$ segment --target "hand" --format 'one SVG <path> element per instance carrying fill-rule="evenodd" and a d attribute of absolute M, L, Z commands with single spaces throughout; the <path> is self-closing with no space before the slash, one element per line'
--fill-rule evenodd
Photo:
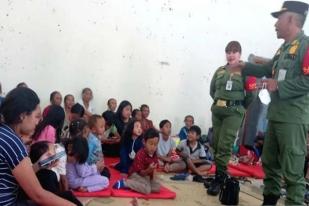
<path fill-rule="evenodd" d="M 278 90 L 278 84 L 277 80 L 271 79 L 266 79 L 262 81 L 265 85 L 266 83 L 266 87 L 269 92 L 273 92 Z"/>
<path fill-rule="evenodd" d="M 46 159 L 51 156 L 54 155 L 48 151 L 49 152 L 44 153 L 37 162 L 33 164 L 34 173 L 35 172 L 36 172 L 40 170 L 41 169 L 50 169 L 57 166 L 59 162 L 59 160 L 56 160 L 50 163 L 50 164 L 43 167 L 40 166 L 39 162 Z"/>
<path fill-rule="evenodd" d="M 100 173 L 102 172 L 105 166 L 104 162 L 102 161 L 98 161 L 96 164 L 97 168 Z"/>
<path fill-rule="evenodd" d="M 157 167 L 157 164 L 153 162 L 153 163 L 150 164 L 148 168 L 151 172 L 152 171 Z"/>

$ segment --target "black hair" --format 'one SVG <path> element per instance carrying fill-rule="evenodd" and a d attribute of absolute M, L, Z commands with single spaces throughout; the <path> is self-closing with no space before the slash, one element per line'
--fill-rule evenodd
<path fill-rule="evenodd" d="M 26 87 L 27 89 L 28 86 L 25 82 L 21 82 L 17 84 L 16 88 L 22 87 Z"/>
<path fill-rule="evenodd" d="M 78 117 L 83 117 L 85 112 L 85 109 L 84 108 L 81 104 L 77 103 L 73 105 L 71 109 L 71 113 L 77 114 L 80 116 Z"/>
<path fill-rule="evenodd" d="M 134 109 L 132 112 L 132 117 L 135 118 L 135 116 L 137 113 L 138 112 L 142 110 L 139 109 Z"/>
<path fill-rule="evenodd" d="M 0 94 L 2 94 L 2 85 L 0 81 Z"/>
<path fill-rule="evenodd" d="M 192 118 L 193 122 L 194 125 L 194 117 L 191 115 L 186 115 L 184 119 L 184 121 L 188 118 Z"/>
<path fill-rule="evenodd" d="M 69 126 L 69 131 L 71 136 L 74 137 L 82 134 L 83 129 L 87 126 L 87 122 L 83 119 L 78 119 L 73 121 L 72 121 Z"/>
<path fill-rule="evenodd" d="M 111 125 L 115 124 L 115 113 L 111 111 L 105 111 L 102 115 L 102 116 L 105 120 L 105 124 L 109 126 L 113 126 Z"/>
<path fill-rule="evenodd" d="M 73 97 L 73 98 L 75 97 L 71 94 L 67 94 L 66 96 L 65 94 L 64 100 L 64 104 L 69 97 Z"/>
<path fill-rule="evenodd" d="M 30 151 L 29 156 L 31 160 L 32 163 L 36 163 L 40 158 L 43 154 L 47 152 L 49 148 L 49 142 L 47 141 L 40 141 L 35 143 L 30 146 Z"/>
<path fill-rule="evenodd" d="M 40 101 L 36 93 L 32 90 L 28 88 L 24 87 L 20 87 L 12 90 L 8 93 L 6 97 L 2 103 L 0 108 L 0 112 L 2 115 L 5 123 L 9 125 L 12 125 L 17 124 L 21 122 L 20 115 L 24 113 L 29 116 L 36 108 L 39 105 Z"/>
<path fill-rule="evenodd" d="M 134 120 L 130 120 L 125 129 L 121 138 L 121 145 L 128 145 L 132 137 L 135 123 L 137 122 L 141 122 L 137 120 L 132 119 Z"/>
<path fill-rule="evenodd" d="M 127 106 L 130 106 L 132 110 L 132 105 L 129 101 L 125 100 L 123 100 L 119 105 L 119 106 L 116 113 L 116 118 L 118 118 L 120 120 L 124 119 L 122 117 L 122 113 L 123 109 Z"/>
<path fill-rule="evenodd" d="M 92 94 L 92 90 L 89 88 L 87 87 L 82 90 L 82 94 L 83 94 L 88 91 L 90 91 Z"/>
<path fill-rule="evenodd" d="M 169 123 L 171 126 L 171 122 L 169 120 L 165 119 L 166 120 L 162 120 L 159 125 L 160 129 L 164 127 L 165 124 Z"/>
<path fill-rule="evenodd" d="M 108 98 L 107 105 L 109 105 L 111 100 L 117 100 L 114 98 L 110 98 L 109 100 Z"/>
<path fill-rule="evenodd" d="M 64 109 L 60 106 L 56 105 L 51 105 L 49 110 L 45 117 L 43 119 L 37 126 L 33 135 L 33 139 L 37 139 L 46 126 L 50 125 L 56 129 L 56 142 L 60 142 L 60 138 L 62 130 L 62 128 L 64 123 L 65 115 Z"/>
<path fill-rule="evenodd" d="M 230 41 L 227 45 L 225 49 L 226 54 L 227 53 L 232 52 L 237 52 L 241 53 L 242 51 L 240 43 L 237 41 Z"/>
<path fill-rule="evenodd" d="M 159 138 L 159 133 L 156 129 L 152 128 L 151 128 L 147 130 L 146 131 L 143 136 L 145 142 L 147 142 L 148 139 L 157 138 Z"/>
<path fill-rule="evenodd" d="M 87 161 L 89 150 L 87 139 L 82 137 L 83 136 L 78 136 L 74 138 L 69 140 L 65 147 L 66 153 L 67 151 L 68 156 L 74 156 L 79 164 L 83 164 Z M 68 148 L 70 144 L 72 146 L 72 150 L 69 154 Z"/>
<path fill-rule="evenodd" d="M 197 135 L 198 136 L 202 135 L 201 134 L 201 130 L 199 126 L 195 125 L 194 125 L 190 127 L 189 132 L 195 132 Z"/>
<path fill-rule="evenodd" d="M 60 92 L 56 91 L 53 91 L 50 95 L 50 102 L 52 102 L 54 98 L 57 94 L 61 95 Z"/>
<path fill-rule="evenodd" d="M 145 104 L 142 104 L 140 107 L 141 112 L 144 108 L 148 108 L 149 110 L 149 106 Z"/>

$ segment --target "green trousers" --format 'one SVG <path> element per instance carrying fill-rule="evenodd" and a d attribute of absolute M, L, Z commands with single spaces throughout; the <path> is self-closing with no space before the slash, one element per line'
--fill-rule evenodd
<path fill-rule="evenodd" d="M 212 111 L 212 120 L 214 137 L 213 144 L 215 162 L 217 169 L 217 173 L 226 173 L 227 169 L 227 165 L 231 156 L 232 147 L 237 135 L 237 133 L 242 123 L 245 112 L 245 110 L 242 106 L 224 107 L 220 107 L 213 105 L 211 109 Z"/>
<path fill-rule="evenodd" d="M 304 171 L 304 166 L 306 151 L 306 141 L 308 130 L 308 125 L 287 123 L 271 121 L 269 120 L 267 132 L 264 142 L 262 157 L 262 162 L 265 175 L 264 184 L 265 186 L 264 191 L 264 195 L 274 195 L 279 196 L 280 194 L 281 183 L 283 178 L 287 186 L 286 205 L 301 205 L 303 204 L 305 188 Z"/>

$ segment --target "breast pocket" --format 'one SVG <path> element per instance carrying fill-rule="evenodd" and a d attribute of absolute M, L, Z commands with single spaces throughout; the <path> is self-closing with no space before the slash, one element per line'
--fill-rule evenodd
<path fill-rule="evenodd" d="M 225 84 L 227 80 L 226 81 L 226 76 L 223 74 L 218 74 L 216 77 L 216 79 L 215 86 L 218 91 L 221 87 L 222 87 L 224 86 L 225 88 Z"/>
<path fill-rule="evenodd" d="M 233 83 L 232 90 L 235 91 L 239 91 L 244 90 L 244 85 L 242 76 L 238 75 L 233 75 L 232 79 Z"/>

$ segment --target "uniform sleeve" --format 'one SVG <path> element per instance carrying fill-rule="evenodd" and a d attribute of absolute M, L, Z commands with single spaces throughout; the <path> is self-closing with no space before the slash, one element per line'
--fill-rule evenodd
<path fill-rule="evenodd" d="M 259 78 L 263 78 L 261 77 L 266 76 L 267 78 L 271 78 L 272 76 L 272 72 L 273 60 L 272 60 L 267 63 L 262 65 L 261 65 L 249 63 L 245 63 L 245 67 L 242 71 L 242 75 L 245 76 L 254 76 Z"/>
<path fill-rule="evenodd" d="M 300 51 L 300 56 L 302 56 L 302 70 L 301 75 L 300 75 L 293 79 L 289 79 L 282 81 L 278 82 L 278 87 L 279 97 L 282 99 L 288 99 L 297 97 L 305 95 L 307 95 L 309 91 L 309 46 L 308 46 L 304 48 L 307 48 Z"/>
<path fill-rule="evenodd" d="M 210 88 L 210 95 L 212 98 L 213 100 L 215 96 L 215 88 L 216 78 L 216 74 L 218 70 L 217 69 L 213 76 L 211 81 Z"/>
<path fill-rule="evenodd" d="M 3 137 L 6 139 L 0 139 L 0 156 L 1 162 L 6 162 L 12 171 L 25 157 L 29 156 L 26 150 L 26 149 L 21 141 L 22 140 L 16 139 L 19 137 Z"/>

